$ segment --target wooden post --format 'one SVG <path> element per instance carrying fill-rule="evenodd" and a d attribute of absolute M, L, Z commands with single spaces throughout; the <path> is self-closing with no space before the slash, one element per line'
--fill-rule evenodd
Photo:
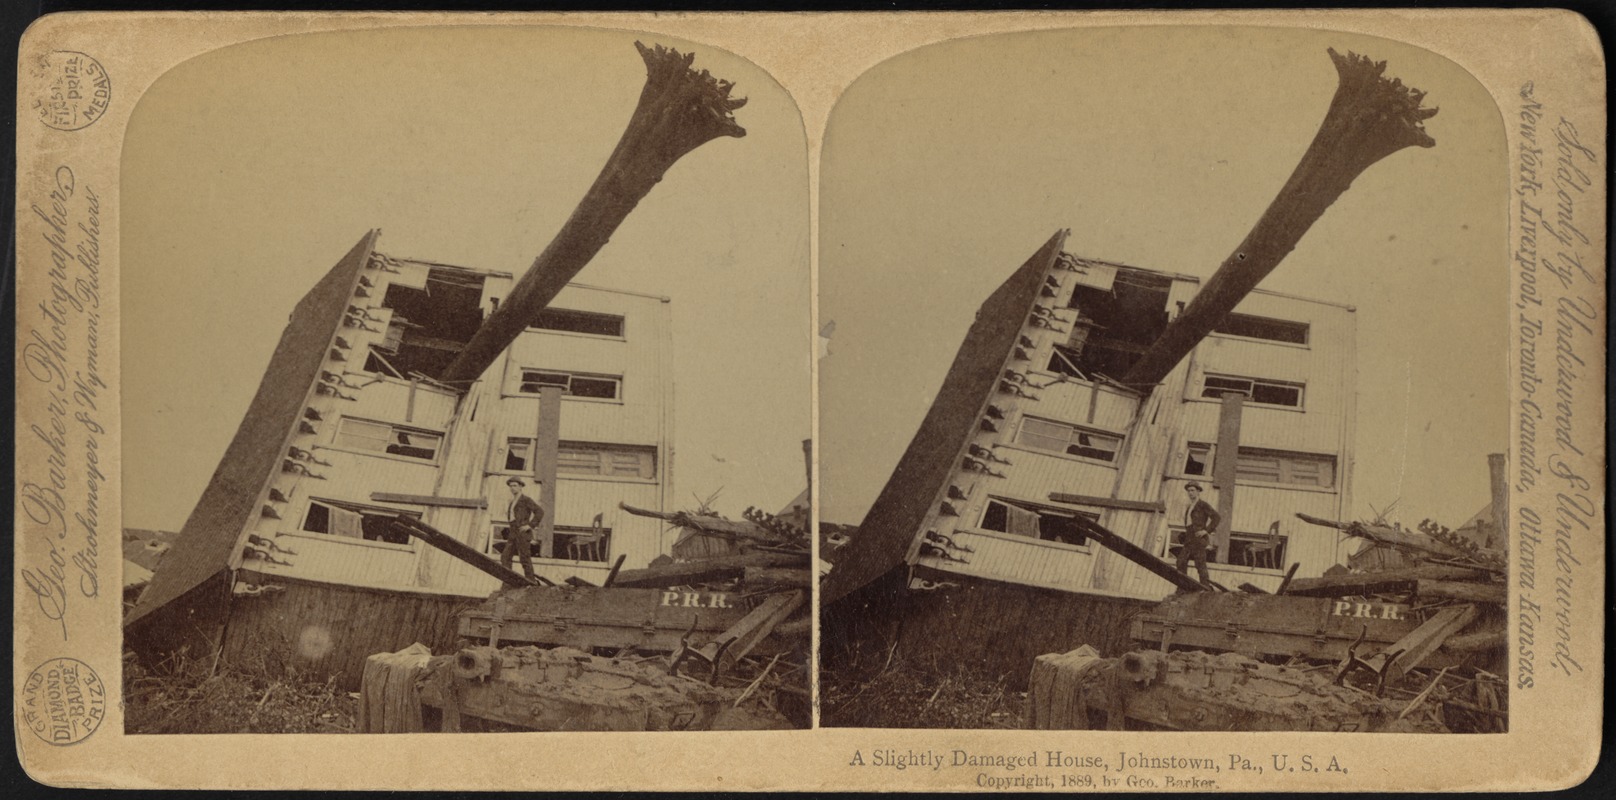
<path fill-rule="evenodd" d="M 1213 478 L 1219 492 L 1217 506 L 1221 521 L 1215 534 L 1214 543 L 1216 555 L 1212 560 L 1221 563 L 1230 563 L 1230 534 L 1232 526 L 1236 489 L 1237 466 L 1244 395 L 1236 392 L 1226 392 L 1222 397 L 1215 457 L 1213 467 Z"/>
<path fill-rule="evenodd" d="M 1480 544 L 1484 547 L 1503 550 L 1509 535 L 1508 516 L 1508 500 L 1507 459 L 1505 454 L 1495 453 L 1488 456 L 1490 479 L 1492 526 L 1493 535 L 1498 536 L 1495 542 L 1490 537 Z"/>
<path fill-rule="evenodd" d="M 541 385 L 540 390 L 540 405 L 534 451 L 534 477 L 540 484 L 540 495 L 538 499 L 545 512 L 537 536 L 538 551 L 535 555 L 540 558 L 554 558 L 553 548 L 554 522 L 557 512 L 555 505 L 555 486 L 559 445 L 559 431 L 561 412 L 562 387 L 554 385 Z"/>

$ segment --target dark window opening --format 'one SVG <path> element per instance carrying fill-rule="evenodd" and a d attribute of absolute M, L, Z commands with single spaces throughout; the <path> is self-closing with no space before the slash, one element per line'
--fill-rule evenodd
<path fill-rule="evenodd" d="M 518 391 L 522 393 L 538 394 L 543 386 L 552 385 L 561 387 L 565 396 L 613 400 L 619 398 L 622 376 L 578 374 L 563 372 L 523 369 L 521 373 Z"/>
<path fill-rule="evenodd" d="M 1209 564 L 1222 563 L 1261 569 L 1280 570 L 1285 568 L 1288 543 L 1288 536 L 1249 533 L 1236 531 L 1229 535 L 1229 558 L 1225 560 L 1218 557 L 1215 538 L 1209 538 L 1207 548 L 1207 560 Z M 1170 544 L 1167 556 L 1167 560 L 1176 560 L 1182 544 L 1183 528 L 1172 528 Z M 1188 565 L 1188 569 L 1193 573 L 1194 565 Z"/>
<path fill-rule="evenodd" d="M 616 315 L 555 308 L 548 308 L 540 312 L 532 327 L 549 330 L 615 337 L 622 337 L 624 333 L 624 317 Z"/>
<path fill-rule="evenodd" d="M 333 443 L 335 447 L 363 452 L 396 455 L 431 462 L 435 460 L 443 438 L 443 433 L 344 417 L 339 424 Z"/>
<path fill-rule="evenodd" d="M 1087 545 L 1087 540 L 1075 519 L 1079 515 L 1091 521 L 1098 521 L 1098 515 L 1040 507 L 1028 504 L 991 500 L 987 504 L 980 525 L 982 529 L 1081 546 Z"/>
<path fill-rule="evenodd" d="M 420 519 L 419 513 L 377 508 L 324 500 L 311 500 L 302 527 L 302 531 L 394 544 L 409 544 L 411 537 L 407 534 L 392 529 L 393 518 L 402 513 L 411 518 Z"/>
<path fill-rule="evenodd" d="M 1231 313 L 1215 328 L 1215 332 L 1244 337 L 1296 344 L 1309 344 L 1309 324 L 1236 313 Z"/>
<path fill-rule="evenodd" d="M 1205 377 L 1201 397 L 1219 399 L 1227 393 L 1233 392 L 1245 395 L 1252 403 L 1288 407 L 1301 408 L 1303 385 L 1278 381 L 1207 374 Z"/>
<path fill-rule="evenodd" d="M 1087 378 L 1091 372 L 1118 379 L 1125 374 L 1165 329 L 1169 320 L 1167 308 L 1171 279 L 1137 269 L 1118 268 L 1111 290 L 1078 285 L 1074 288 L 1068 307 L 1079 311 L 1076 322 L 1061 327 L 1070 329 L 1065 346 L 1058 346 L 1048 368 L 1053 372 Z"/>
<path fill-rule="evenodd" d="M 611 549 L 611 529 L 556 525 L 553 529 L 552 558 L 597 563 L 608 563 L 612 560 Z M 501 556 L 509 536 L 509 528 L 506 523 L 495 524 L 488 552 L 493 557 Z M 532 543 L 532 554 L 537 559 L 539 543 L 535 534 Z"/>
<path fill-rule="evenodd" d="M 435 267 L 429 269 L 425 288 L 421 289 L 395 284 L 388 285 L 380 306 L 394 312 L 382 346 L 389 351 L 386 361 L 406 378 L 417 372 L 429 378 L 437 379 L 471 339 L 483 322 L 482 299 L 484 276 L 469 271 Z"/>

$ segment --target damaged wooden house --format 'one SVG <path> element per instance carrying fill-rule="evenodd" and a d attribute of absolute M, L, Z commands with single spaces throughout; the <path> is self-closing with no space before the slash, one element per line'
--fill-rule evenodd
<path fill-rule="evenodd" d="M 1252 230 L 1209 279 L 1082 257 L 1058 231 L 983 302 L 925 418 L 855 535 L 825 556 L 835 564 L 822 587 L 826 668 L 835 670 L 838 655 L 871 640 L 941 663 L 973 663 L 1021 683 L 1035 657 L 1089 643 L 1105 654 L 1125 649 L 1130 617 L 1173 592 L 1209 589 L 1171 568 L 1186 519 L 1188 483 L 1200 483 L 1223 519 L 1211 542 L 1210 577 L 1214 587 L 1273 592 L 1288 579 L 1314 577 L 1347 560 L 1353 548 L 1338 531 L 1302 523 L 1296 513 L 1331 519 L 1350 518 L 1357 373 L 1354 308 L 1331 300 L 1304 298 L 1256 288 L 1360 172 L 1397 149 L 1435 145 L 1420 123 L 1436 111 L 1419 106 L 1423 94 L 1383 75 L 1384 63 L 1331 51 L 1340 80 L 1335 99 L 1300 164 Z"/>
<path fill-rule="evenodd" d="M 620 555 L 626 568 L 644 567 L 673 544 L 660 521 L 624 513 L 619 503 L 659 510 L 667 508 L 672 452 L 668 298 L 569 284 L 467 391 L 442 383 L 443 370 L 512 286 L 512 275 L 391 257 L 376 251 L 377 232 L 370 232 L 298 303 L 239 429 L 199 502 L 127 621 L 138 630 L 173 624 L 146 618 L 228 606 L 224 656 L 283 642 L 311 665 L 343 663 L 397 646 L 391 625 L 408 626 L 485 598 L 500 585 L 498 579 L 390 527 L 394 515 L 407 514 L 497 559 L 507 534 L 508 478 L 521 477 L 548 512 L 534 541 L 535 573 L 558 582 L 577 575 L 598 585 Z"/>
<path fill-rule="evenodd" d="M 379 231 L 368 232 L 297 304 L 241 424 L 196 506 L 126 618 L 126 644 L 138 653 L 159 653 L 189 644 L 232 662 L 341 678 L 349 688 L 358 685 L 366 657 L 420 643 L 440 652 L 456 643 L 457 612 L 483 601 L 511 575 L 488 563 L 507 537 L 508 480 L 520 477 L 547 512 L 533 540 L 539 582 L 602 586 L 619 570 L 645 567 L 673 546 L 663 520 L 621 510 L 669 511 L 673 407 L 668 298 L 577 284 L 574 279 L 678 158 L 714 138 L 746 135 L 731 113 L 746 101 L 729 97 L 733 84 L 692 68 L 693 55 L 635 43 L 648 74 L 636 108 L 603 170 L 551 242 L 522 275 L 393 257 L 377 250 Z"/>

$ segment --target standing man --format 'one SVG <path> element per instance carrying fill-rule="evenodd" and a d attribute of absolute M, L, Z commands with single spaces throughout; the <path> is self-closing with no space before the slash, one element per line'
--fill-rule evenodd
<path fill-rule="evenodd" d="M 1202 584 L 1210 583 L 1206 558 L 1210 537 L 1221 523 L 1221 517 L 1216 509 L 1201 498 L 1202 488 L 1199 483 L 1191 482 L 1184 487 L 1190 503 L 1185 513 L 1185 529 L 1175 568 L 1187 575 L 1187 565 L 1192 559 L 1195 563 Z"/>
<path fill-rule="evenodd" d="M 513 555 L 519 557 L 526 577 L 531 580 L 535 577 L 531 556 L 531 547 L 533 532 L 538 529 L 545 512 L 537 502 L 523 493 L 524 483 L 520 478 L 512 477 L 506 482 L 512 495 L 506 512 L 509 521 L 508 538 L 499 562 L 507 569 L 511 568 Z"/>

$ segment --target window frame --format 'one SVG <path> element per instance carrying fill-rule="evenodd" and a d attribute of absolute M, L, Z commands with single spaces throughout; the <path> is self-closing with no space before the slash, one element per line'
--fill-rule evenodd
<path fill-rule="evenodd" d="M 569 335 L 611 341 L 626 341 L 627 325 L 627 315 L 577 309 L 554 307 L 546 307 L 538 316 L 533 324 L 527 325 L 527 330 L 549 334 Z M 557 328 L 544 327 L 538 324 L 544 314 L 571 315 L 612 319 L 616 321 L 618 332 L 614 334 L 595 333 Z"/>
<path fill-rule="evenodd" d="M 390 459 L 412 464 L 437 466 L 447 442 L 446 432 L 427 428 L 360 417 L 345 415 L 339 418 L 338 423 L 333 431 L 331 443 L 325 447 L 332 450 L 370 457 Z M 392 433 L 403 432 L 435 436 L 437 440 L 431 459 L 405 454 L 367 449 L 344 444 L 342 440 L 344 429 L 350 423 L 365 425 L 387 426 Z"/>
<path fill-rule="evenodd" d="M 1301 330 L 1302 342 L 1223 331 L 1220 327 L 1213 330 L 1210 334 L 1246 341 L 1259 342 L 1307 349 L 1311 349 L 1312 323 L 1289 320 L 1261 315 L 1231 312 L 1219 326 L 1235 320 L 1249 321 L 1259 324 L 1272 324 Z"/>
<path fill-rule="evenodd" d="M 1209 570 L 1217 568 L 1229 568 L 1263 574 L 1283 575 L 1288 567 L 1290 535 L 1281 532 L 1278 536 L 1279 543 L 1273 567 L 1257 567 L 1239 563 L 1221 561 L 1217 559 L 1217 536 L 1209 536 L 1208 543 L 1207 563 Z M 1162 557 L 1167 561 L 1176 561 L 1178 549 L 1181 545 L 1184 528 L 1183 524 L 1169 524 L 1168 529 L 1167 546 Z M 1230 556 L 1239 551 L 1235 544 L 1266 544 L 1268 533 L 1254 533 L 1242 531 L 1230 531 Z"/>
<path fill-rule="evenodd" d="M 1199 392 L 1191 399 L 1203 402 L 1221 402 L 1222 392 L 1239 391 L 1245 395 L 1245 404 L 1267 408 L 1301 411 L 1305 411 L 1307 398 L 1306 383 L 1293 381 L 1209 372 L 1202 373 Z M 1259 385 L 1296 391 L 1297 401 L 1295 405 L 1262 401 L 1256 398 L 1256 392 Z M 1249 389 L 1221 388 L 1215 389 L 1208 385 L 1210 380 L 1243 381 L 1249 383 Z M 1207 395 L 1210 390 L 1219 392 L 1218 396 Z"/>
<path fill-rule="evenodd" d="M 590 442 L 572 440 L 561 440 L 558 450 L 557 480 L 605 481 L 656 484 L 660 470 L 660 452 L 657 446 L 620 443 Z M 490 474 L 531 475 L 533 470 L 532 459 L 533 437 L 507 436 L 503 447 L 490 455 Z M 646 458 L 649 465 L 649 475 L 615 475 L 608 472 L 611 468 L 604 458 L 613 451 L 634 453 Z M 587 450 L 598 455 L 602 471 L 598 473 L 572 472 L 561 470 L 561 454 L 568 450 L 581 451 Z M 530 448 L 527 462 L 523 467 L 514 469 L 509 467 L 509 460 L 513 445 L 518 443 Z"/>
<path fill-rule="evenodd" d="M 1028 452 L 1071 459 L 1116 467 L 1126 439 L 1124 435 L 1097 428 L 1027 414 L 1023 414 L 1017 422 L 1014 434 L 1008 444 Z M 1068 429 L 1069 433 L 1066 446 L 1059 450 L 1053 450 L 1023 441 L 1028 421 L 1042 424 L 1059 426 Z M 1072 441 L 1071 433 L 1107 438 L 1115 441 L 1115 447 L 1110 452 L 1111 458 L 1105 458 L 1073 452 L 1070 448 L 1083 446 Z M 1054 439 L 1055 437 L 1034 432 L 1032 436 L 1046 439 Z"/>
<path fill-rule="evenodd" d="M 1093 545 L 1089 537 L 1079 534 L 1083 543 L 1077 544 L 1056 538 L 1047 538 L 1040 524 L 1040 535 L 1035 538 L 1007 531 L 1001 531 L 985 527 L 991 505 L 995 503 L 1005 506 L 1013 506 L 1039 514 L 1041 520 L 1047 514 L 1051 516 L 1084 517 L 1098 523 L 1100 512 L 1069 508 L 993 495 L 988 495 L 974 524 L 966 530 L 1005 538 L 1012 541 L 1036 543 L 1045 546 L 1052 546 L 1087 553 L 1092 552 Z"/>
<path fill-rule="evenodd" d="M 616 404 L 623 404 L 625 379 L 624 375 L 618 375 L 516 365 L 514 369 L 512 378 L 508 380 L 505 396 L 538 398 L 539 394 L 537 387 L 547 385 L 540 381 L 527 379 L 528 373 L 556 376 L 566 376 L 567 380 L 562 396 L 563 400 Z M 615 388 L 613 396 L 608 398 L 573 394 L 570 381 L 577 378 L 589 380 L 611 381 Z M 530 384 L 536 387 L 532 392 L 522 388 Z"/>
<path fill-rule="evenodd" d="M 586 564 L 608 567 L 612 562 L 613 528 L 604 525 L 600 561 L 580 560 L 559 557 L 541 558 L 535 553 L 532 558 L 534 563 L 575 565 Z M 495 545 L 505 540 L 498 534 L 508 532 L 510 519 L 490 519 L 488 533 L 483 550 L 485 555 L 498 559 L 502 557 L 502 550 Z M 556 538 L 594 532 L 591 527 L 554 524 L 552 528 L 552 536 Z"/>
<path fill-rule="evenodd" d="M 401 543 L 375 539 L 343 537 L 328 531 L 315 531 L 307 528 L 315 505 L 337 508 L 365 515 L 375 516 L 404 514 L 419 520 L 424 517 L 424 510 L 411 507 L 397 507 L 374 505 L 311 495 L 307 500 L 293 530 L 283 532 L 284 534 L 349 545 L 375 547 L 406 552 L 417 552 L 416 538 L 412 537 Z"/>
<path fill-rule="evenodd" d="M 1335 454 L 1313 453 L 1242 445 L 1237 451 L 1236 472 L 1236 484 L 1293 490 L 1317 491 L 1334 493 L 1338 491 L 1339 473 L 1339 459 Z M 1179 474 L 1185 478 L 1206 480 L 1213 477 L 1212 470 L 1215 464 L 1216 444 L 1192 441 L 1187 444 L 1184 458 L 1179 467 Z M 1330 482 L 1326 485 L 1315 483 L 1303 483 L 1283 480 L 1288 471 L 1286 465 L 1293 462 L 1305 462 L 1328 465 Z M 1279 459 L 1278 480 L 1269 480 L 1241 471 L 1247 457 L 1263 457 Z M 1201 474 L 1188 471 L 1189 460 L 1197 452 L 1203 452 L 1207 470 Z"/>

